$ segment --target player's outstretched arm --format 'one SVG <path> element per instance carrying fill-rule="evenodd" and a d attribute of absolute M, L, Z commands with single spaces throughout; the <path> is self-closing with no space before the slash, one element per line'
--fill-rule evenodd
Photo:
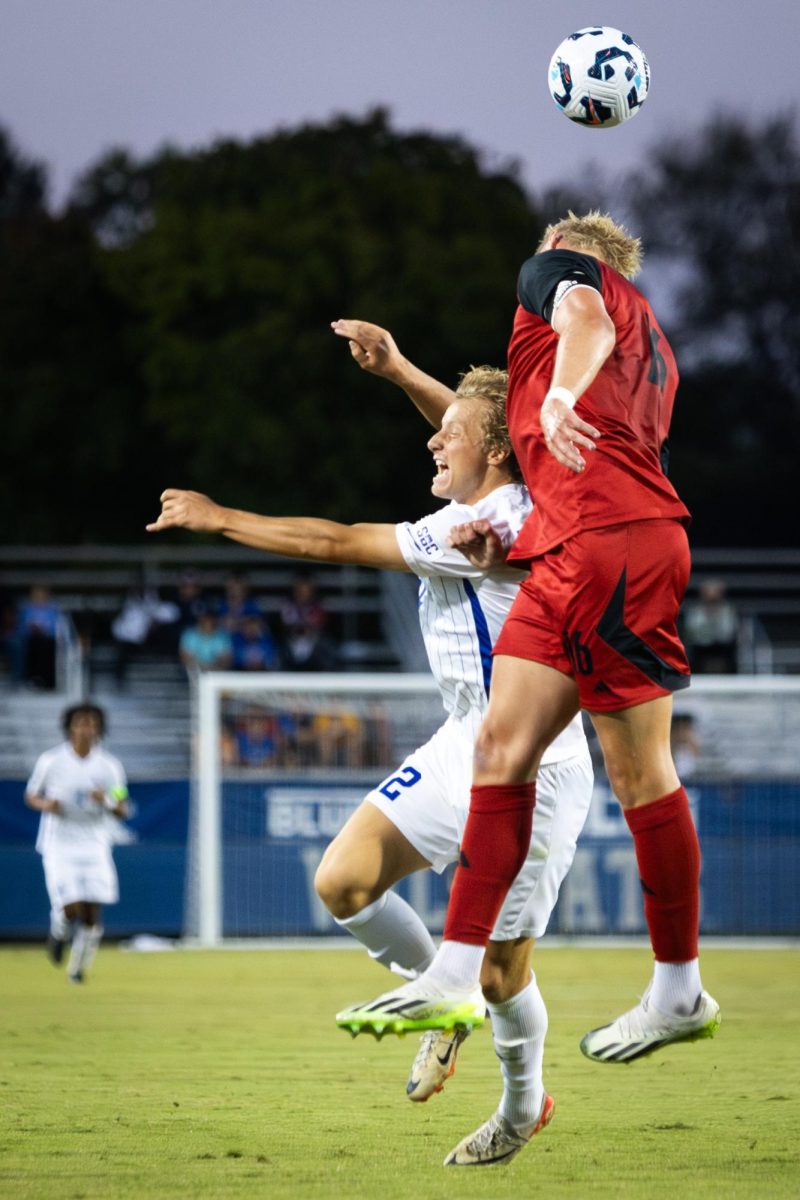
<path fill-rule="evenodd" d="M 385 569 L 408 570 L 397 541 L 394 525 L 388 524 L 366 524 L 346 525 L 322 519 L 301 517 L 270 517 L 223 507 L 207 496 L 193 491 L 168 488 L 161 495 L 161 512 L 157 520 L 145 526 L 148 532 L 156 533 L 173 528 L 183 528 L 196 532 L 217 533 L 245 545 L 281 556 L 320 562 L 367 566 Z"/>
<path fill-rule="evenodd" d="M 449 540 L 452 547 L 460 551 L 472 565 L 480 570 L 488 572 L 503 566 L 506 562 L 507 550 L 498 534 L 487 519 L 478 519 L 453 526 L 450 532 Z"/>
<path fill-rule="evenodd" d="M 391 334 L 381 327 L 364 321 L 349 319 L 341 319 L 331 323 L 331 327 L 337 336 L 347 339 L 352 356 L 362 369 L 386 379 L 403 389 L 428 422 L 438 429 L 447 408 L 457 398 L 455 392 L 419 369 L 401 354 Z"/>

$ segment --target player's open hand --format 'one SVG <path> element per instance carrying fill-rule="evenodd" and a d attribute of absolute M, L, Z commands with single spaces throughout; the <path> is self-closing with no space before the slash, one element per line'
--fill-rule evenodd
<path fill-rule="evenodd" d="M 341 319 L 331 323 L 332 330 L 338 336 L 347 339 L 352 356 L 362 369 L 393 381 L 400 374 L 404 360 L 391 334 L 386 330 L 376 325 L 359 320 Z"/>
<path fill-rule="evenodd" d="M 148 532 L 159 532 L 171 528 L 185 528 L 195 532 L 220 532 L 224 525 L 223 517 L 226 510 L 205 495 L 192 491 L 168 488 L 160 496 L 162 508 L 158 519 L 145 527 Z"/>
<path fill-rule="evenodd" d="M 547 447 L 559 463 L 576 473 L 581 473 L 585 468 L 586 462 L 578 447 L 591 451 L 596 450 L 595 440 L 602 435 L 599 430 L 582 420 L 563 400 L 553 397 L 548 397 L 543 404 L 540 414 L 540 422 Z"/>
<path fill-rule="evenodd" d="M 507 551 L 497 533 L 488 520 L 483 518 L 453 526 L 450 532 L 449 540 L 452 547 L 458 550 L 478 569 L 486 571 L 502 566 L 506 562 Z"/>

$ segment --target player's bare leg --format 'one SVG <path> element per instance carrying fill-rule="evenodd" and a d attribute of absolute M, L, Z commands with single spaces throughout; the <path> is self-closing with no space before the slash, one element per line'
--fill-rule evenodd
<path fill-rule="evenodd" d="M 82 901 L 68 907 L 65 911 L 73 913 L 73 918 L 76 922 L 76 929 L 73 939 L 67 971 L 70 982 L 77 984 L 85 982 L 86 975 L 93 962 L 103 934 L 101 919 L 102 910 L 100 905 L 94 902 Z"/>
<path fill-rule="evenodd" d="M 543 752 L 578 712 L 578 690 L 572 679 L 551 667 L 499 654 L 494 658 L 492 691 L 488 709 L 476 741 L 470 812 L 462 843 L 462 856 L 451 894 L 443 942 L 427 975 L 434 981 L 464 987 L 480 970 L 484 950 L 506 895 L 528 852 L 535 800 L 535 778 Z"/>
<path fill-rule="evenodd" d="M 60 966 L 63 960 L 64 950 L 72 935 L 72 919 L 68 914 L 67 909 L 54 902 L 51 908 L 49 929 L 46 942 L 46 949 L 48 957 L 54 966 Z"/>
<path fill-rule="evenodd" d="M 326 850 L 315 878 L 316 890 L 339 925 L 364 944 L 371 958 L 406 978 L 413 979 L 425 970 L 435 955 L 435 945 L 426 927 L 410 905 L 391 889 L 395 883 L 416 871 L 428 869 L 431 865 L 380 810 L 366 801 L 358 808 Z M 435 1031 L 423 1036 L 407 1090 L 410 1100 L 425 1100 L 441 1089 L 454 1072 L 459 1048 L 467 1035 L 465 1031 L 444 1032 Z"/>
<path fill-rule="evenodd" d="M 430 864 L 376 806 L 366 801 L 352 815 L 325 851 L 315 877 L 315 888 L 336 922 L 364 944 L 371 958 L 408 978 L 423 972 L 435 954 L 435 946 L 424 924 L 410 905 L 391 889 L 396 883 L 414 872 L 429 868 Z"/>
<path fill-rule="evenodd" d="M 551 1119 L 556 1105 L 544 1089 L 542 1074 L 544 1046 L 547 1029 L 547 1011 L 530 966 L 533 939 L 522 938 L 509 942 L 490 941 L 487 946 L 481 977 L 490 1017 L 495 1050 L 500 1062 L 504 1088 L 498 1108 L 488 1120 L 461 1141 L 445 1158 L 446 1166 L 471 1166 L 510 1161 Z"/>
<path fill-rule="evenodd" d="M 639 1004 L 607 1026 L 590 1031 L 581 1042 L 583 1053 L 597 1061 L 626 1062 L 673 1042 L 712 1037 L 720 1022 L 718 1004 L 702 989 L 697 948 L 699 913 L 700 850 L 686 795 L 675 770 L 670 747 L 672 698 L 668 695 L 616 713 L 591 713 L 602 746 L 610 784 L 622 805 L 633 836 L 644 897 L 645 914 L 655 957 L 653 978 Z"/>
<path fill-rule="evenodd" d="M 504 899 L 528 852 L 535 791 L 533 781 L 543 752 L 578 711 L 577 687 L 568 676 L 543 665 L 504 656 L 494 657 L 492 699 L 475 747 L 475 777 L 469 818 L 462 843 L 460 861 L 452 891 L 444 940 L 429 968 L 421 978 L 365 1004 L 351 1006 L 336 1017 L 342 1027 L 371 1029 L 380 1036 L 386 1032 L 401 1033 L 417 1029 L 468 1029 L 482 1022 L 482 999 L 478 982 L 485 948 Z"/>

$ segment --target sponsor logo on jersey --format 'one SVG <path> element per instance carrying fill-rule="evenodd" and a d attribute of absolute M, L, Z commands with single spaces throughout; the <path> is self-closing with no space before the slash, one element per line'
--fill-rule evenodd
<path fill-rule="evenodd" d="M 418 548 L 422 550 L 429 559 L 436 560 L 444 557 L 444 552 L 429 530 L 427 526 L 417 526 L 415 531 Z"/>

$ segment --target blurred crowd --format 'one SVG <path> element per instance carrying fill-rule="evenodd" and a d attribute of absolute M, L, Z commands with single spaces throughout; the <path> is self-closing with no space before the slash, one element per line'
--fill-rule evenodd
<path fill-rule="evenodd" d="M 277 611 L 267 612 L 263 600 L 253 595 L 246 576 L 232 572 L 226 579 L 222 590 L 204 587 L 195 571 L 186 571 L 171 593 L 143 584 L 128 591 L 118 612 L 114 614 L 104 637 L 113 649 L 113 670 L 118 690 L 126 687 L 131 663 L 152 656 L 177 658 L 189 676 L 207 670 L 260 671 L 328 671 L 338 669 L 338 645 L 329 628 L 329 616 L 312 575 L 299 572 Z M 59 640 L 80 639 L 87 656 L 102 635 L 94 623 L 75 625 L 46 585 L 36 584 L 22 600 L 9 595 L 0 596 L 0 646 L 6 673 L 13 684 L 46 691 L 56 689 Z"/>
<path fill-rule="evenodd" d="M 226 766 L 261 768 L 267 767 L 284 768 L 344 767 L 351 768 L 385 767 L 391 756 L 388 741 L 388 723 L 379 703 L 373 703 L 365 713 L 345 703 L 311 711 L 298 708 L 292 711 L 271 708 L 265 703 L 250 703 L 235 711 L 227 711 L 223 717 L 222 758 Z"/>
<path fill-rule="evenodd" d="M 110 629 L 118 648 L 118 681 L 123 687 L 126 663 L 142 649 L 173 649 L 189 675 L 210 670 L 257 671 L 325 671 L 337 668 L 337 646 L 328 631 L 329 616 L 317 592 L 317 585 L 311 576 L 299 573 L 274 619 L 270 620 L 259 597 L 252 595 L 246 576 L 231 573 L 226 580 L 221 598 L 205 589 L 194 572 L 186 572 L 180 582 L 175 601 L 165 600 L 151 590 L 131 593 Z"/>
<path fill-rule="evenodd" d="M 339 648 L 330 630 L 329 615 L 319 595 L 315 579 L 309 572 L 298 572 L 285 599 L 268 614 L 262 598 L 253 595 L 246 575 L 230 573 L 221 591 L 203 586 L 196 572 L 188 570 L 167 596 L 146 584 L 130 590 L 110 624 L 117 686 L 124 689 L 130 663 L 151 654 L 176 656 L 189 675 L 206 670 L 324 672 L 338 669 Z M 56 688 L 57 641 L 68 636 L 72 623 L 46 585 L 36 583 L 22 600 L 0 595 L 0 646 L 7 672 L 14 683 L 45 690 Z M 720 579 L 701 581 L 695 596 L 685 602 L 680 621 L 693 673 L 735 674 L 738 669 L 739 616 Z M 87 649 L 96 631 L 78 629 Z"/>

